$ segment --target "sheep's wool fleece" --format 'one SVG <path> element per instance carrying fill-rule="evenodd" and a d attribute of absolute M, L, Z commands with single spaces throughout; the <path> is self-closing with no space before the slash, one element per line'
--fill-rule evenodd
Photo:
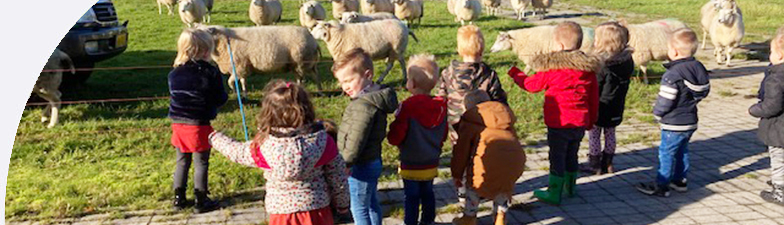
<path fill-rule="evenodd" d="M 629 46 L 635 50 L 633 54 L 633 59 L 636 65 L 644 65 L 653 60 L 664 60 L 668 59 L 667 54 L 668 48 L 667 44 L 670 34 L 674 31 L 687 26 L 678 20 L 670 19 L 665 19 L 663 20 L 658 20 L 642 24 L 634 24 L 627 26 L 629 33 Z"/>
<path fill-rule="evenodd" d="M 231 42 L 238 75 L 250 74 L 251 70 L 263 72 L 273 71 L 284 68 L 293 64 L 308 68 L 310 64 L 315 65 L 318 60 L 318 45 L 316 41 L 310 34 L 306 28 L 297 26 L 263 26 L 259 27 L 252 27 L 232 28 L 227 30 L 237 36 L 237 38 L 232 38 Z M 226 38 L 220 35 L 217 39 L 216 49 L 217 57 L 213 57 L 223 74 L 230 74 L 232 69 L 226 45 Z"/>
<path fill-rule="evenodd" d="M 347 24 L 340 24 L 332 23 L 333 27 L 329 29 L 329 38 L 326 40 L 328 49 L 334 58 L 340 58 L 342 54 L 356 48 L 361 48 L 367 52 L 373 59 L 378 59 L 390 57 L 396 59 L 398 55 L 403 54 L 407 46 L 409 32 L 403 23 L 398 20 L 379 20 L 365 23 Z"/>

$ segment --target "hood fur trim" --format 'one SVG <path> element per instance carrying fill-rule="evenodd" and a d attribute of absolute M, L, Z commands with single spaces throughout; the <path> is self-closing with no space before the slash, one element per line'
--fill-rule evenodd
<path fill-rule="evenodd" d="M 573 51 L 562 51 L 539 55 L 532 60 L 531 65 L 537 72 L 560 69 L 571 69 L 585 71 L 596 72 L 600 70 L 603 65 L 602 61 L 598 56 L 587 54 L 578 50 Z"/>

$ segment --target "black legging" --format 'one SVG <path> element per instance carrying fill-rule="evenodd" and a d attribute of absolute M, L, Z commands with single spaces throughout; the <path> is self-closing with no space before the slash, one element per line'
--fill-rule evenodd
<path fill-rule="evenodd" d="M 194 153 L 181 153 L 178 149 L 177 154 L 177 162 L 174 174 L 174 182 L 173 186 L 175 189 L 180 188 L 186 188 L 187 186 L 188 173 L 191 164 L 192 158 L 195 158 L 194 184 L 195 190 L 207 192 L 209 160 L 210 154 L 210 150 Z M 196 157 L 192 157 L 193 154 Z"/>

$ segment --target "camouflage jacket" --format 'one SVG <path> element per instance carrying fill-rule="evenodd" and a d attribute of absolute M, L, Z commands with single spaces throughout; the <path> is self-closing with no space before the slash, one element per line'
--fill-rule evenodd
<path fill-rule="evenodd" d="M 462 115 L 466 110 L 463 102 L 465 95 L 471 91 L 479 89 L 486 91 L 492 100 L 501 102 L 507 105 L 507 95 L 502 86 L 496 72 L 483 62 L 475 63 L 464 63 L 455 60 L 451 62 L 449 67 L 443 70 L 439 84 L 438 95 L 447 99 L 448 113 L 448 121 L 451 126 L 458 123 Z"/>

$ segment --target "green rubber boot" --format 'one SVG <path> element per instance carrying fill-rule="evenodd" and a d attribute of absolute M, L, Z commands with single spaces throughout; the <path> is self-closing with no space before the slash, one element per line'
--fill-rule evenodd
<path fill-rule="evenodd" d="M 549 185 L 546 191 L 544 190 L 534 190 L 534 196 L 539 199 L 539 200 L 550 204 L 559 205 L 561 200 L 561 196 L 564 186 L 565 181 L 564 177 L 558 176 L 550 172 L 549 179 Z"/>
<path fill-rule="evenodd" d="M 566 172 L 564 177 L 565 181 L 564 186 L 564 191 L 567 195 L 569 197 L 574 197 L 576 194 L 576 181 L 578 177 L 578 172 Z"/>

